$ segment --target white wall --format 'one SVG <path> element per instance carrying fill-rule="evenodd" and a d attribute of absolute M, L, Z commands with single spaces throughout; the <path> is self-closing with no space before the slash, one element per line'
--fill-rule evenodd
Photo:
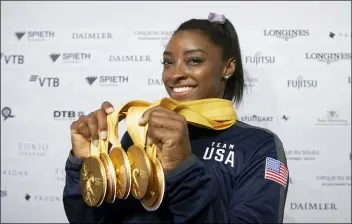
<path fill-rule="evenodd" d="M 71 111 L 88 113 L 99 108 L 102 101 L 109 100 L 116 106 L 129 100 L 138 99 L 153 101 L 166 95 L 162 85 L 154 85 L 161 76 L 161 63 L 163 47 L 172 31 L 182 22 L 193 17 L 206 19 L 209 12 L 223 13 L 231 20 L 238 31 L 245 65 L 252 80 L 253 87 L 248 89 L 242 106 L 237 109 L 240 117 L 252 116 L 269 117 L 268 121 L 249 123 L 268 128 L 277 133 L 284 143 L 292 179 L 286 205 L 285 222 L 351 222 L 351 125 L 351 52 L 351 2 L 253 2 L 107 2 L 103 3 L 87 2 L 1 2 L 1 108 L 10 107 L 13 116 L 5 120 L 2 114 L 1 123 L 1 222 L 67 222 L 62 205 L 62 194 L 64 183 L 64 166 L 70 147 L 69 126 L 76 117 L 54 117 L 56 111 Z M 301 36 L 288 39 L 264 35 L 272 30 L 301 30 Z M 119 56 L 123 55 L 149 57 L 151 61 L 131 62 L 109 62 L 109 55 Z M 330 63 L 312 59 L 316 53 L 343 53 L 344 58 Z M 73 33 L 105 33 L 111 39 L 73 39 Z M 275 63 L 245 63 L 260 51 L 262 56 L 275 57 Z M 81 58 L 77 61 L 63 60 L 63 53 L 80 53 L 90 54 L 90 58 Z M 124 76 L 115 78 L 117 82 L 99 82 L 99 76 Z M 292 87 L 300 76 L 304 81 L 307 86 Z M 86 76 L 98 76 L 97 80 L 90 86 L 86 80 Z M 62 54 L 54 64 L 49 55 L 53 53 Z M 19 41 L 15 32 L 26 32 Z M 30 37 L 31 32 L 49 31 Z M 114 84 L 117 86 L 103 86 L 103 84 Z M 329 37 L 331 31 L 336 35 Z M 27 193 L 31 198 L 25 200 Z M 308 202 L 307 208 L 301 206 Z M 281 119 L 284 114 L 288 119 Z"/>

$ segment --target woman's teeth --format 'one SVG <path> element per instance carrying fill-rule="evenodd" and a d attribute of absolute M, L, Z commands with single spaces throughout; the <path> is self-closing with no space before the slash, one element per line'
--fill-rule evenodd
<path fill-rule="evenodd" d="M 177 93 L 186 92 L 191 90 L 195 88 L 193 87 L 182 87 L 178 88 L 173 88 L 173 91 Z"/>

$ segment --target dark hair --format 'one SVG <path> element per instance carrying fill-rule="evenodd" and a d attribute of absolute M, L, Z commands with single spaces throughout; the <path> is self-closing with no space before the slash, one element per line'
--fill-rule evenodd
<path fill-rule="evenodd" d="M 237 33 L 232 23 L 228 20 L 223 24 L 218 24 L 202 19 L 191 19 L 181 24 L 178 28 L 174 33 L 185 30 L 199 30 L 203 32 L 215 45 L 222 47 L 223 51 L 223 59 L 227 60 L 232 57 L 234 57 L 236 61 L 235 64 L 236 66 L 234 74 L 227 80 L 224 93 L 224 99 L 230 100 L 236 103 L 240 103 L 242 99 L 244 91 L 244 70 L 243 70 L 241 54 Z"/>

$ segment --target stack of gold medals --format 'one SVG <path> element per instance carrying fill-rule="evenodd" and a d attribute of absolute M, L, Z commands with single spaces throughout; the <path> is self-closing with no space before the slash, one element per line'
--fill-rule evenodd
<path fill-rule="evenodd" d="M 121 106 L 118 110 L 107 116 L 107 122 L 108 128 L 106 140 L 100 139 L 98 147 L 91 144 L 90 156 L 84 160 L 81 170 L 80 179 L 82 196 L 86 204 L 92 207 L 99 207 L 103 202 L 112 203 L 117 199 L 125 199 L 131 194 L 135 199 L 140 200 L 144 208 L 149 211 L 154 211 L 158 209 L 163 200 L 165 187 L 165 179 L 163 170 L 160 162 L 156 156 L 156 146 L 152 145 L 146 144 L 146 136 L 148 125 L 144 127 L 139 125 L 138 121 L 145 111 L 154 106 L 161 105 L 178 113 L 184 116 L 189 123 L 215 130 L 220 130 L 228 128 L 235 123 L 237 117 L 233 109 L 231 101 L 219 99 L 210 99 L 182 102 L 178 102 L 169 98 L 164 98 L 153 104 L 143 101 L 138 100 L 129 102 Z M 126 128 L 134 144 L 127 149 L 123 149 L 118 138 L 118 123 L 124 119 L 126 120 Z"/>

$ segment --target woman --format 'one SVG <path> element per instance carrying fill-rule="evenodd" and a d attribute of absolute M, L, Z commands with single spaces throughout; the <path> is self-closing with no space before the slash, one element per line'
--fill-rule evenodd
<path fill-rule="evenodd" d="M 83 158 L 87 157 L 91 138 L 95 143 L 99 136 L 106 139 L 106 116 L 114 111 L 111 103 L 105 101 L 100 109 L 86 116 L 81 117 L 71 125 L 72 149 L 66 164 L 66 185 L 64 191 L 64 206 L 68 221 L 82 223 L 86 222 L 103 223 L 113 222 L 134 223 L 144 222 L 153 223 L 159 222 L 174 223 L 212 222 L 239 223 L 271 223 L 282 222 L 288 186 L 288 173 L 285 155 L 282 144 L 278 137 L 270 131 L 251 126 L 238 121 L 228 129 L 221 131 L 213 131 L 188 125 L 184 117 L 162 107 L 155 107 L 145 112 L 139 125 L 148 124 L 148 137 L 159 144 L 161 151 L 158 156 L 166 174 L 166 194 L 163 203 L 157 211 L 149 212 L 144 209 L 138 200 L 131 197 L 125 200 L 117 200 L 112 204 L 105 203 L 96 208 L 87 206 L 82 199 L 80 189 L 80 170 Z M 231 22 L 222 15 L 210 13 L 208 20 L 198 20 L 194 19 L 184 22 L 175 32 L 169 42 L 163 55 L 164 70 L 162 76 L 165 88 L 172 99 L 183 101 L 211 98 L 223 98 L 239 103 L 242 98 L 244 86 L 244 76 L 237 34 Z M 133 143 L 126 132 L 122 139 L 123 148 L 127 149 Z"/>

